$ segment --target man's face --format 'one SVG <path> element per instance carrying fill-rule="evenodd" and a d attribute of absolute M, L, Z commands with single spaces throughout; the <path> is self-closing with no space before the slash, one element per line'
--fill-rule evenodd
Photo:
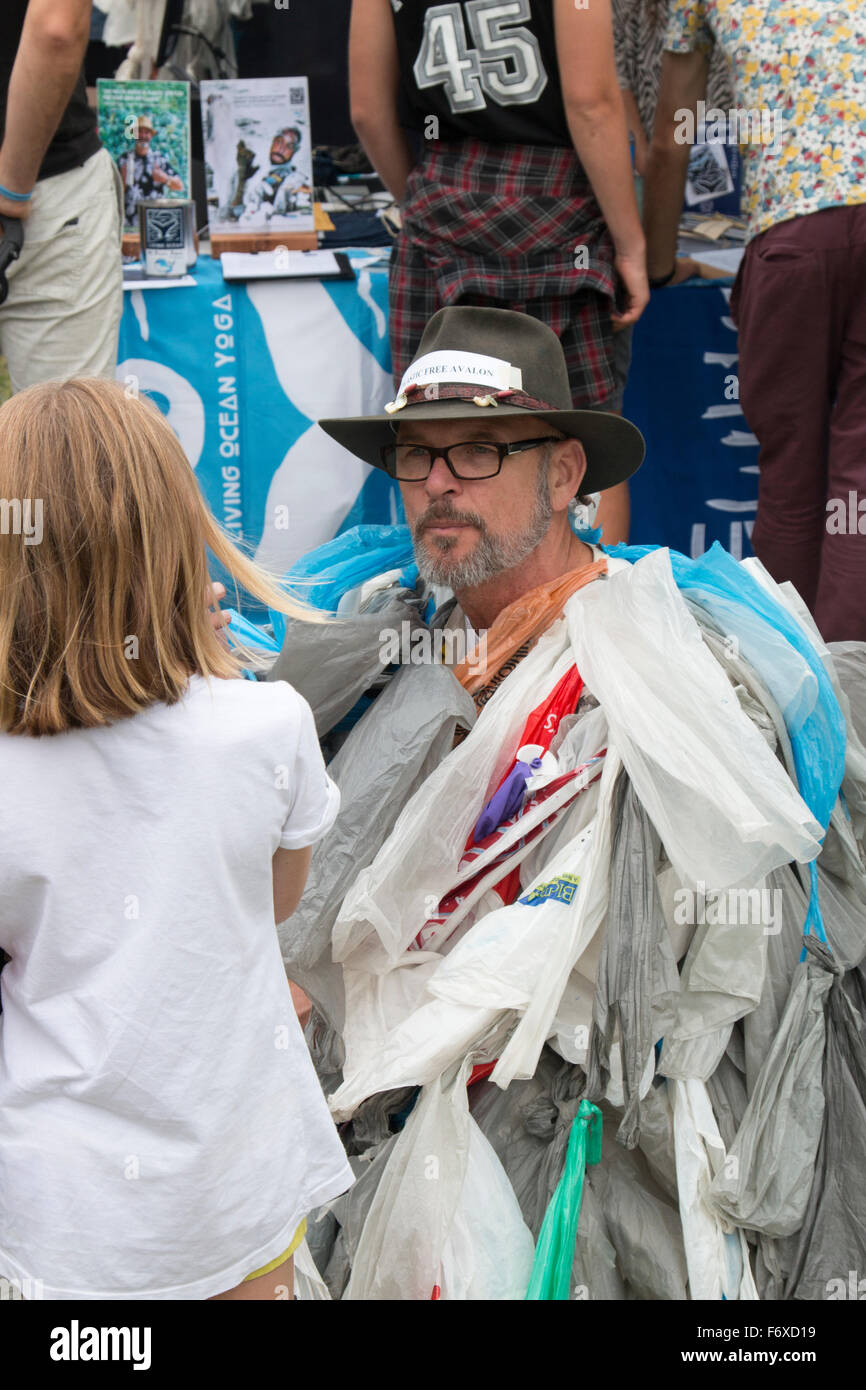
<path fill-rule="evenodd" d="M 283 132 L 273 138 L 270 154 L 271 163 L 281 164 L 290 162 L 298 147 L 298 141 L 293 132 Z"/>
<path fill-rule="evenodd" d="M 140 126 L 137 133 L 136 148 L 138 154 L 142 155 L 148 151 L 155 132 L 146 126 Z"/>
<path fill-rule="evenodd" d="M 484 480 L 456 479 L 442 457 L 436 458 L 426 481 L 399 483 L 420 572 L 427 581 L 457 589 L 471 588 L 520 563 L 546 535 L 552 515 L 547 484 L 543 447 L 505 458 L 500 473 Z M 503 420 L 400 422 L 396 441 L 436 447 L 472 441 L 511 442 L 558 435 L 546 422 L 530 416 Z"/>

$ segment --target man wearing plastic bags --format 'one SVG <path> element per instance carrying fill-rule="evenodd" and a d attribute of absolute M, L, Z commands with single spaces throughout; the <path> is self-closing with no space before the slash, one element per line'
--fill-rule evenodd
<path fill-rule="evenodd" d="M 775 584 L 755 560 L 738 563 L 717 547 L 697 562 L 656 548 L 604 551 L 573 531 L 574 498 L 631 476 L 644 454 L 640 433 L 621 417 L 572 410 L 560 344 L 544 324 L 508 311 L 453 307 L 436 314 L 384 417 L 321 422 L 330 435 L 400 481 L 410 533 L 394 526 L 337 540 L 306 559 L 320 601 L 345 617 L 340 625 L 290 625 L 271 677 L 290 679 L 311 702 L 343 798 L 339 820 L 315 854 L 305 903 L 279 931 L 288 973 L 314 1000 L 307 1037 L 359 1181 L 310 1227 L 310 1248 L 331 1296 L 353 1299 L 690 1298 L 820 1298 L 866 1256 L 864 1182 L 866 1056 L 850 1040 L 862 1035 L 866 938 L 864 687 L 866 644 L 824 645 L 795 590 Z"/>

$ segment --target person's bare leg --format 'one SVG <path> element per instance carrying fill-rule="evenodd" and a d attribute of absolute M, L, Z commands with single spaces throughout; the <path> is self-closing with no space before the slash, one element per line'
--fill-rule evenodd
<path fill-rule="evenodd" d="M 255 1279 L 244 1282 L 225 1292 L 214 1296 L 208 1301 L 230 1300 L 235 1301 L 260 1301 L 293 1300 L 293 1256 L 289 1259 L 272 1271 Z"/>
<path fill-rule="evenodd" d="M 608 547 L 620 543 L 627 543 L 630 524 L 630 498 L 628 481 L 624 481 L 602 491 L 595 518 L 595 527 L 602 527 L 601 542 Z"/>

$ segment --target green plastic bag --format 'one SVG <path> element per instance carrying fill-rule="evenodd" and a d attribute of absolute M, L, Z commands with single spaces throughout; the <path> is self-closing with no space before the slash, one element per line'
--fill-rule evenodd
<path fill-rule="evenodd" d="M 586 1164 L 597 1164 L 601 1159 L 602 1137 L 602 1117 L 599 1108 L 586 1100 L 582 1100 L 570 1132 L 564 1170 L 545 1213 L 537 1243 L 532 1271 L 526 1296 L 526 1300 L 568 1300 L 570 1295 L 570 1279 L 574 1256 Z"/>

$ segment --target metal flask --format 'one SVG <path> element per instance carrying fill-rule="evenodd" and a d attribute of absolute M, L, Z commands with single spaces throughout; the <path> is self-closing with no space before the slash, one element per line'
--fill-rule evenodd
<path fill-rule="evenodd" d="M 194 237 L 195 227 L 195 205 L 193 199 L 167 198 L 143 199 L 138 205 L 142 263 L 147 277 L 182 277 L 195 264 L 197 256 Z"/>

